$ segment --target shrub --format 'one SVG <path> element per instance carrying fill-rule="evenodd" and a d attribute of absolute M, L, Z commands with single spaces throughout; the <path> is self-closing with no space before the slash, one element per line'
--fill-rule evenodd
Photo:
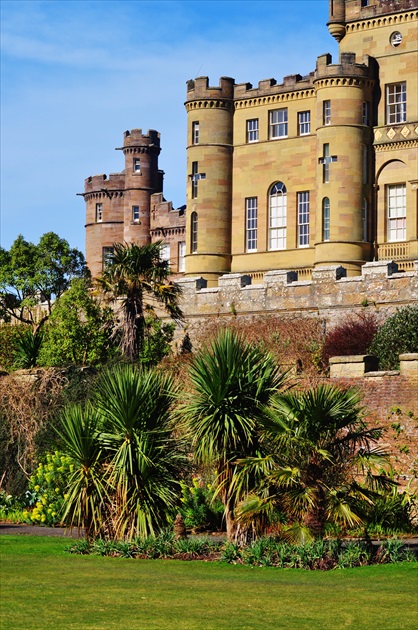
<path fill-rule="evenodd" d="M 191 487 L 184 482 L 181 482 L 182 497 L 181 498 L 182 506 L 179 510 L 183 517 L 187 528 L 196 531 L 207 529 L 220 529 L 222 524 L 223 508 L 222 502 L 218 499 L 213 500 L 214 491 L 211 484 L 205 484 L 197 478 L 193 478 Z"/>
<path fill-rule="evenodd" d="M 40 463 L 31 477 L 29 483 L 29 492 L 31 492 L 34 505 L 33 511 L 27 513 L 32 522 L 52 526 L 60 523 L 63 502 L 69 475 L 73 472 L 74 468 L 71 458 L 57 451 L 46 455 L 44 462 Z"/>
<path fill-rule="evenodd" d="M 0 368 L 8 371 L 15 369 L 14 364 L 19 342 L 25 335 L 28 330 L 30 330 L 30 327 L 26 325 L 15 325 L 8 323 L 2 323 L 0 326 Z"/>
<path fill-rule="evenodd" d="M 399 354 L 406 353 L 414 353 L 418 352 L 418 306 L 406 306 L 387 319 L 387 320 L 378 330 L 368 350 L 379 358 L 379 365 L 381 369 L 388 370 L 398 369 L 399 365 Z"/>
<path fill-rule="evenodd" d="M 345 356 L 366 354 L 373 339 L 378 329 L 376 318 L 372 313 L 362 313 L 361 314 L 349 317 L 342 323 L 338 325 L 326 334 L 325 341 L 322 350 L 322 356 L 324 363 L 328 363 L 330 357 L 335 356 Z"/>

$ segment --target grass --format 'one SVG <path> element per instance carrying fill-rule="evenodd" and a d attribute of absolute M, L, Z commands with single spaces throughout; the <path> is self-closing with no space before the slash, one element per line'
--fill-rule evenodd
<path fill-rule="evenodd" d="M 418 576 L 418 563 L 366 567 L 328 572 L 246 567 L 216 563 L 126 559 L 91 556 L 74 556 L 64 552 L 70 540 L 33 536 L 5 536 L 0 537 L 1 563 L 1 630 L 22 629 L 135 629 L 181 630 L 198 629 L 235 630 L 254 629 L 334 629 L 345 628 L 391 630 L 417 628 L 416 591 Z"/>

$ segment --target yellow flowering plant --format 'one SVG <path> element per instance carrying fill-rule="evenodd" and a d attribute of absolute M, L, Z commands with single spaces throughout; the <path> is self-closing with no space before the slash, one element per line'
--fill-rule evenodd
<path fill-rule="evenodd" d="M 52 526 L 60 524 L 61 519 L 62 507 L 69 477 L 74 470 L 74 466 L 71 458 L 56 450 L 54 453 L 48 453 L 43 461 L 38 466 L 29 481 L 29 490 L 32 495 L 32 502 L 34 505 L 33 510 L 26 513 L 32 522 Z"/>

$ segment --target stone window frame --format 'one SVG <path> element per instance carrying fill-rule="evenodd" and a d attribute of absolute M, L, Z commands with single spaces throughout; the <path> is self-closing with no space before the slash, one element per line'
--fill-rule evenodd
<path fill-rule="evenodd" d="M 114 253 L 114 247 L 112 246 L 103 246 L 102 249 L 102 270 L 104 271 L 111 261 Z"/>
<path fill-rule="evenodd" d="M 282 108 L 278 109 L 272 110 L 269 113 L 269 139 L 271 140 L 284 138 L 288 138 L 288 108 Z"/>
<path fill-rule="evenodd" d="M 141 172 L 141 163 L 140 158 L 135 157 L 134 159 L 133 157 L 133 172 L 138 174 L 139 173 Z"/>
<path fill-rule="evenodd" d="M 370 103 L 367 101 L 363 101 L 362 106 L 362 124 L 366 126 L 370 126 Z"/>
<path fill-rule="evenodd" d="M 299 136 L 310 135 L 311 131 L 310 132 L 311 118 L 311 114 L 310 109 L 306 111 L 298 112 L 298 124 Z"/>
<path fill-rule="evenodd" d="M 386 187 L 386 207 L 387 229 L 387 242 L 402 242 L 406 240 L 406 183 L 399 183 L 397 184 L 388 184 Z"/>
<path fill-rule="evenodd" d="M 179 241 L 178 244 L 178 272 L 181 273 L 185 272 L 185 264 L 186 246 L 186 242 L 184 241 Z"/>
<path fill-rule="evenodd" d="M 95 220 L 98 224 L 99 223 L 103 221 L 103 204 L 101 203 L 96 203 L 95 210 Z"/>
<path fill-rule="evenodd" d="M 328 99 L 323 101 L 323 125 L 327 126 L 331 124 L 331 100 Z"/>
<path fill-rule="evenodd" d="M 400 82 L 385 85 L 386 124 L 389 125 L 405 123 L 407 119 L 406 112 L 407 102 L 406 81 Z"/>
<path fill-rule="evenodd" d="M 170 263 L 171 259 L 171 247 L 170 243 L 166 242 L 162 242 L 164 243 L 161 243 L 160 253 L 160 257 L 161 261 L 167 262 Z"/>
<path fill-rule="evenodd" d="M 287 246 L 287 190 L 284 182 L 278 181 L 270 187 L 268 203 L 268 247 L 269 251 L 285 250 Z"/>
<path fill-rule="evenodd" d="M 246 228 L 245 232 L 246 246 L 246 252 L 257 252 L 257 239 L 258 217 L 258 197 L 249 197 L 245 199 L 246 219 Z"/>
<path fill-rule="evenodd" d="M 197 253 L 198 243 L 198 215 L 195 211 L 191 213 L 191 229 L 190 233 L 191 237 L 191 251 L 192 255 Z"/>
<path fill-rule="evenodd" d="M 259 138 L 259 121 L 258 117 L 253 119 L 248 119 L 246 122 L 246 139 L 247 143 L 251 143 L 258 142 Z"/>
<path fill-rule="evenodd" d="M 195 145 L 199 144 L 199 136 L 200 128 L 199 121 L 194 121 L 192 124 L 192 144 Z"/>
<path fill-rule="evenodd" d="M 304 248 L 309 247 L 310 228 L 309 224 L 310 220 L 310 191 L 302 191 L 297 193 L 297 203 L 298 223 L 297 227 L 298 231 L 297 239 L 299 248 Z"/>
<path fill-rule="evenodd" d="M 133 205 L 132 208 L 132 222 L 136 224 L 140 223 L 140 207 L 137 205 Z"/>
<path fill-rule="evenodd" d="M 330 202 L 329 197 L 324 197 L 322 201 L 322 239 L 324 243 L 330 241 Z"/>

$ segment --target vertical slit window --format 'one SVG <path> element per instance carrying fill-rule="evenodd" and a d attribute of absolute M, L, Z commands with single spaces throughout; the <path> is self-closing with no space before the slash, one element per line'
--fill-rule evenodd
<path fill-rule="evenodd" d="M 102 222 L 103 218 L 103 208 L 102 203 L 96 203 L 96 222 Z"/>
<path fill-rule="evenodd" d="M 331 123 L 331 101 L 326 99 L 323 103 L 323 124 L 326 125 L 330 125 Z"/>
<path fill-rule="evenodd" d="M 324 197 L 322 205 L 323 225 L 323 241 L 330 241 L 330 201 L 328 197 Z"/>
<path fill-rule="evenodd" d="M 193 253 L 197 253 L 198 241 L 198 216 L 196 212 L 193 212 L 191 216 L 191 252 Z"/>
<path fill-rule="evenodd" d="M 194 121 L 192 124 L 192 144 L 196 145 L 199 144 L 199 123 L 198 121 Z"/>

